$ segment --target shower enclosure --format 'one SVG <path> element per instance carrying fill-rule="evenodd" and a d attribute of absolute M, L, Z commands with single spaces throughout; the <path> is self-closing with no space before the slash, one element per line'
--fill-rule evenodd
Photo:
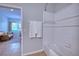
<path fill-rule="evenodd" d="M 79 56 L 79 45 L 78 47 L 79 41 L 79 32 L 78 34 L 79 30 L 79 6 L 78 8 L 79 4 L 71 4 L 67 5 L 66 7 L 64 7 L 60 10 L 54 13 L 49 12 L 45 10 L 43 13 L 43 48 L 46 52 L 48 55 L 55 56 L 59 55 L 60 56 Z"/>

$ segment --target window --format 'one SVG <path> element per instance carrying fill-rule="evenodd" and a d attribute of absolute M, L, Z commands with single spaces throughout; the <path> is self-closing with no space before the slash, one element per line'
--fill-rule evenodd
<path fill-rule="evenodd" d="M 13 32 L 17 31 L 21 31 L 20 30 L 21 25 L 18 23 L 12 23 L 11 27 L 12 25 L 12 30 Z"/>

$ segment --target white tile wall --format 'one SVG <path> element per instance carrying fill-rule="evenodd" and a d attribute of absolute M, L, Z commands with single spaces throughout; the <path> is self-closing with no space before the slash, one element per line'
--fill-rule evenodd
<path fill-rule="evenodd" d="M 69 55 L 67 56 L 72 55 L 79 55 L 78 49 L 79 50 L 78 44 L 79 40 L 79 32 L 78 34 L 79 30 L 79 26 L 73 26 L 75 25 L 79 25 L 79 16 L 76 15 L 79 15 L 79 11 L 77 10 L 79 10 L 78 5 L 79 7 L 79 4 L 73 4 L 69 6 L 54 14 L 54 16 L 55 18 L 52 18 L 52 21 L 56 21 L 56 23 L 54 24 L 43 24 L 43 34 L 44 38 L 43 39 L 43 43 L 45 43 L 45 45 L 43 45 L 49 49 L 51 48 L 53 50 L 60 55 Z M 47 22 L 51 21 L 48 19 L 51 18 L 51 17 L 47 15 L 48 16 L 42 16 L 46 18 L 42 18 L 45 20 L 45 19 L 49 21 Z M 56 27 L 56 26 L 60 26 L 61 27 Z M 75 16 L 77 17 L 72 17 Z M 53 17 L 53 15 L 51 16 Z"/>

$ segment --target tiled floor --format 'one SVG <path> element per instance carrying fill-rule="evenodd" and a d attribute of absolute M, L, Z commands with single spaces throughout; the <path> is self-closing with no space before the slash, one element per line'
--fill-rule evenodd
<path fill-rule="evenodd" d="M 16 35 L 17 36 L 14 36 L 11 40 L 4 42 L 0 42 L 0 56 L 20 56 L 21 54 L 21 48 L 20 37 Z"/>

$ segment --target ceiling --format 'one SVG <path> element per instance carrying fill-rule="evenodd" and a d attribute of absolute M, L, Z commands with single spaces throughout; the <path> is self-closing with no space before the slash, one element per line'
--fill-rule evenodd
<path fill-rule="evenodd" d="M 48 4 L 46 8 L 48 9 L 46 10 L 50 12 L 54 12 L 54 13 L 59 11 L 68 6 L 72 4 L 73 3 L 41 3 L 43 5 L 41 7 L 46 5 L 47 4 Z M 15 3 L 11 4 L 13 3 L 9 3 L 9 5 L 15 5 L 24 7 L 28 8 L 27 7 L 26 5 L 31 4 L 38 4 L 36 5 L 41 4 L 39 3 L 17 3 L 19 4 Z M 5 3 L 5 5 L 8 5 L 8 3 Z M 29 7 L 29 6 L 28 5 L 28 7 Z M 39 7 L 39 6 L 38 5 L 38 7 Z M 45 7 L 44 8 L 45 10 Z M 43 9 L 43 11 L 44 11 L 44 10 Z"/>
<path fill-rule="evenodd" d="M 48 3 L 47 7 L 47 11 L 52 12 L 54 13 L 59 11 L 68 6 L 72 4 L 73 3 Z"/>
<path fill-rule="evenodd" d="M 16 8 L 12 8 L 8 7 L 0 6 L 0 16 L 5 16 L 9 18 L 20 18 L 21 14 L 21 10 Z"/>
<path fill-rule="evenodd" d="M 10 7 L 2 7 L 2 6 L 0 6 L 0 15 L 4 15 L 4 16 L 10 17 L 10 18 L 20 18 L 21 15 L 21 13 L 20 14 L 21 10 L 20 9 L 16 9 L 16 8 L 10 8 Z M 47 7 L 46 7 L 48 12 L 52 12 L 55 13 L 72 4 L 72 3 L 48 3 Z M 32 4 L 32 6 L 30 6 L 31 5 L 31 3 L 30 4 L 25 3 L 25 4 L 17 4 L 15 3 L 15 4 L 9 4 L 9 5 L 17 5 L 18 6 L 24 7 L 24 9 L 27 9 L 28 10 L 28 12 L 26 10 L 27 14 L 28 14 L 32 12 L 33 13 L 34 12 L 29 10 L 30 7 L 30 8 L 35 10 L 37 7 L 36 6 L 38 6 L 38 9 L 39 7 L 43 7 L 43 9 L 41 9 L 38 11 L 39 12 L 39 11 L 44 11 L 45 7 L 43 7 L 44 6 L 46 5 L 46 3 L 41 3 L 41 6 L 39 6 L 40 5 L 40 3 L 37 3 L 37 4 L 34 3 L 34 4 Z M 14 11 L 10 11 L 10 9 L 14 9 Z M 32 14 L 30 14 L 31 16 Z M 37 5 L 35 6 L 35 5 Z M 32 7 L 34 7 L 32 8 Z M 34 6 L 33 6 L 34 5 Z M 35 6 L 35 7 L 34 6 Z M 38 14 L 39 15 L 39 14 Z M 35 17 L 36 17 L 36 16 Z"/>

